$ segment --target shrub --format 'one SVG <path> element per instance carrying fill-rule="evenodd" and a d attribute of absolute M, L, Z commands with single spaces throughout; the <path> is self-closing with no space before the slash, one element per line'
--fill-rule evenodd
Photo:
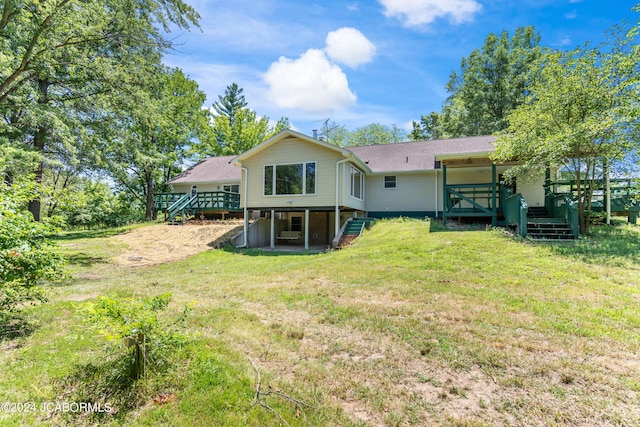
<path fill-rule="evenodd" d="M 57 233 L 59 224 L 54 220 L 50 219 L 39 222 L 35 222 L 32 215 L 24 209 L 32 191 L 32 187 L 16 183 L 12 185 L 0 184 L 0 324 L 4 323 L 26 303 L 42 302 L 46 300 L 44 291 L 40 285 L 43 281 L 61 278 L 63 261 L 61 256 L 52 251 L 52 244 L 49 238 Z"/>
<path fill-rule="evenodd" d="M 146 372 L 149 368 L 160 369 L 168 365 L 168 356 L 174 347 L 182 345 L 186 342 L 186 338 L 178 332 L 177 327 L 184 319 L 188 311 L 187 307 L 177 319 L 169 320 L 161 319 L 158 314 L 168 306 L 172 294 L 166 293 L 161 295 L 142 299 L 130 298 L 118 298 L 114 296 L 99 296 L 97 302 L 89 306 L 90 319 L 97 325 L 108 340 L 116 344 L 109 347 L 111 351 L 119 355 L 128 362 L 124 365 L 128 372 L 130 378 L 134 380 L 144 377 Z"/>

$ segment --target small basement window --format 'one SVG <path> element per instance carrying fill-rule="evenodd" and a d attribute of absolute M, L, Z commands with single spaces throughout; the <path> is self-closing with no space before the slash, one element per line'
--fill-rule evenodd
<path fill-rule="evenodd" d="M 384 176 L 384 188 L 387 189 L 393 189 L 397 188 L 397 177 L 395 176 Z"/>

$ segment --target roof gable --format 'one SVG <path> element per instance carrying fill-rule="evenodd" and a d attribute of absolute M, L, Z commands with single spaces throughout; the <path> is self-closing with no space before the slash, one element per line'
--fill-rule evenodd
<path fill-rule="evenodd" d="M 243 161 L 257 154 L 275 144 L 281 141 L 289 138 L 293 138 L 301 140 L 306 143 L 315 144 L 324 148 L 337 152 L 346 157 L 350 157 L 352 153 L 347 150 L 337 147 L 326 142 L 303 134 L 289 129 L 286 129 L 245 152 L 239 155 L 233 159 L 233 163 L 241 165 Z"/>

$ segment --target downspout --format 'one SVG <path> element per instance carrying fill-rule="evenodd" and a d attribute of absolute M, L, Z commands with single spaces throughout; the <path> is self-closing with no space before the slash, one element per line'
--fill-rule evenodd
<path fill-rule="evenodd" d="M 248 245 L 248 210 L 247 206 L 248 196 L 248 168 L 241 166 L 240 168 L 244 172 L 245 182 L 244 180 L 243 203 L 243 214 L 244 219 L 243 224 L 243 230 L 244 240 L 243 244 L 236 248 L 246 248 Z"/>
<path fill-rule="evenodd" d="M 349 159 L 343 159 L 336 163 L 336 185 L 335 208 L 335 230 L 334 239 L 338 233 L 340 229 L 340 220 L 339 215 L 340 217 L 339 200 L 339 175 L 340 165 L 349 161 Z"/>

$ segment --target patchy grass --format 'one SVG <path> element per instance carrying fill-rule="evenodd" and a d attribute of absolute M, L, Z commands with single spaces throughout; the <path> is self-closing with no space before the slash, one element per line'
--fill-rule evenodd
<path fill-rule="evenodd" d="M 439 226 L 412 220 L 381 221 L 346 250 L 314 255 L 260 254 L 255 251 L 221 250 L 205 252 L 181 261 L 152 267 L 124 268 L 110 261 L 124 248 L 109 236 L 84 235 L 64 240 L 73 280 L 51 290 L 51 302 L 26 312 L 31 333 L 2 339 L 0 394 L 8 402 L 56 402 L 74 400 L 80 391 L 87 401 L 109 403 L 118 410 L 111 414 L 35 413 L 0 413 L 0 423 L 10 425 L 282 425 L 280 418 L 254 402 L 257 378 L 249 360 L 253 360 L 261 373 L 262 391 L 276 390 L 312 406 L 300 406 L 274 393 L 262 399 L 291 425 L 438 425 L 461 426 L 508 425 L 640 425 L 640 309 L 640 227 L 627 225 L 610 229 L 597 227 L 590 237 L 568 244 L 539 244 L 513 239 L 498 230 L 446 231 Z M 183 349 L 172 354 L 174 368 L 131 385 L 124 393 L 112 393 L 97 373 L 110 370 L 102 338 L 89 327 L 82 315 L 85 301 L 113 292 L 124 296 L 174 294 L 167 315 L 177 315 L 185 304 L 193 305 L 185 329 L 192 339 Z"/>

